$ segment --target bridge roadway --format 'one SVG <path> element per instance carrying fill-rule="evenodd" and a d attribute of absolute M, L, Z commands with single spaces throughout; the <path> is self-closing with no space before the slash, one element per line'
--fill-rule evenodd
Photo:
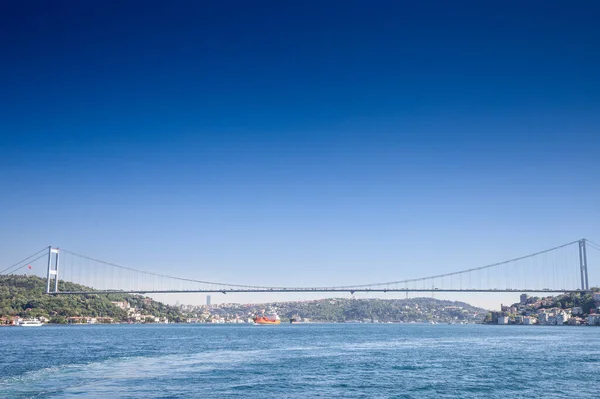
<path fill-rule="evenodd" d="M 565 289 L 457 289 L 417 288 L 413 289 L 409 288 L 404 289 L 368 288 L 358 288 L 354 289 L 350 288 L 274 288 L 272 289 L 218 289 L 196 290 L 129 290 L 125 291 L 119 290 L 75 291 L 67 291 L 49 292 L 50 295 L 80 295 L 103 294 L 164 294 L 187 293 L 278 293 L 300 292 L 309 293 L 336 292 L 350 293 L 363 292 L 378 293 L 399 292 L 403 293 L 414 292 L 445 292 L 490 293 L 549 293 L 584 293 L 588 290 L 575 289 L 571 290 Z"/>

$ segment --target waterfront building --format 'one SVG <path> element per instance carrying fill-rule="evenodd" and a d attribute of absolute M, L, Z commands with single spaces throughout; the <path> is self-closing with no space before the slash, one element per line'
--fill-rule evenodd
<path fill-rule="evenodd" d="M 587 324 L 590 325 L 599 325 L 600 323 L 600 315 L 592 314 L 590 314 L 587 319 Z"/>
<path fill-rule="evenodd" d="M 556 325 L 562 325 L 566 323 L 570 317 L 569 313 L 563 312 L 562 313 L 558 313 L 555 317 L 556 323 Z"/>
<path fill-rule="evenodd" d="M 498 324 L 501 325 L 505 325 L 509 323 L 509 317 L 507 316 L 502 316 L 498 317 Z"/>
<path fill-rule="evenodd" d="M 582 318 L 578 317 L 572 317 L 568 320 L 568 324 L 571 325 L 578 326 L 584 324 L 584 320 Z"/>

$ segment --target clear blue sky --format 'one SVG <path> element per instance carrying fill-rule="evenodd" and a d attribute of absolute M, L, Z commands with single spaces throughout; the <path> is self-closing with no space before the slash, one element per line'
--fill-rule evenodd
<path fill-rule="evenodd" d="M 138 268 L 195 278 L 237 283 L 291 285 L 323 285 L 395 280 L 478 266 L 585 237 L 600 241 L 599 185 L 600 159 L 600 6 L 596 1 L 416 2 L 268 2 L 118 2 L 5 2 L 0 13 L 0 182 L 1 262 L 9 264 L 49 244 Z M 600 264 L 592 274 L 592 284 L 600 285 Z M 259 298 L 247 295 L 228 299 L 248 301 Z"/>

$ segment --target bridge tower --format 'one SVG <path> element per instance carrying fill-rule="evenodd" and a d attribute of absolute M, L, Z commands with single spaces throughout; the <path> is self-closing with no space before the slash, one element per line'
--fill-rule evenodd
<path fill-rule="evenodd" d="M 589 290 L 588 274 L 587 265 L 586 243 L 586 239 L 581 239 L 579 242 L 579 260 L 580 264 L 581 284 L 581 290 Z"/>
<path fill-rule="evenodd" d="M 51 245 L 48 249 L 48 260 L 47 279 L 46 294 L 54 293 L 58 292 L 58 281 L 59 259 L 59 248 L 52 248 Z M 52 285 L 52 279 L 54 280 Z M 53 291 L 50 290 L 53 289 Z"/>

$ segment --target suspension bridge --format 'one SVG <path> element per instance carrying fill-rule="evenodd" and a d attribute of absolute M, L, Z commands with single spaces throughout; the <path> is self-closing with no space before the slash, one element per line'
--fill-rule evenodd
<path fill-rule="evenodd" d="M 40 261 L 45 262 L 46 293 L 52 295 L 129 293 L 136 294 L 193 293 L 224 293 L 301 292 L 370 292 L 374 293 L 391 292 L 502 292 L 560 293 L 588 291 L 590 287 L 588 277 L 587 248 L 600 251 L 600 246 L 586 239 L 581 239 L 527 255 L 478 267 L 424 277 L 385 282 L 351 285 L 303 287 L 283 286 L 260 286 L 206 281 L 150 272 L 120 265 L 73 252 L 62 248 L 46 247 L 0 272 L 0 274 L 14 274 L 25 268 L 31 269 L 31 264 Z"/>

